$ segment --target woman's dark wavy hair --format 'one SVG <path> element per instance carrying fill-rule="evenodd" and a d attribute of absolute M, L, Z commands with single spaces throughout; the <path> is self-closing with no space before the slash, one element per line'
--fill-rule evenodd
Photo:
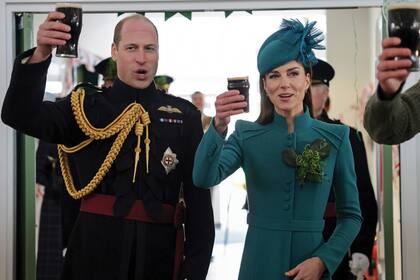
<path fill-rule="evenodd" d="M 267 96 L 267 92 L 265 91 L 263 82 L 264 76 L 260 76 L 259 80 L 260 98 L 261 98 L 260 105 L 260 114 L 255 122 L 263 125 L 268 124 L 272 122 L 274 117 L 274 105 Z M 303 101 L 304 109 L 306 106 L 309 110 L 310 116 L 313 117 L 312 108 L 311 91 L 309 87 L 305 94 Z M 310 74 L 310 79 L 312 76 L 312 67 L 304 67 L 305 74 Z"/>

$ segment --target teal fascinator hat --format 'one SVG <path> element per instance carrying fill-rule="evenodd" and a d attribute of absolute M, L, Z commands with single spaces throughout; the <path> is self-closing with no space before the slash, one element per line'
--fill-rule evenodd
<path fill-rule="evenodd" d="M 323 33 L 315 27 L 316 22 L 315 21 L 303 23 L 296 19 L 283 19 L 283 20 L 278 31 L 269 36 L 264 42 L 260 48 L 257 58 L 257 65 L 260 75 L 264 75 L 271 70 L 288 62 L 296 59 L 306 67 L 309 67 L 316 64 L 317 60 L 313 52 L 313 49 L 321 50 L 326 48 L 320 44 L 324 39 Z"/>

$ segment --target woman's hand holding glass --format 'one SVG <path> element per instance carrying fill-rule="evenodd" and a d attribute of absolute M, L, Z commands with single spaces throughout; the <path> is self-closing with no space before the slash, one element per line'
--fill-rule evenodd
<path fill-rule="evenodd" d="M 214 124 L 217 131 L 221 134 L 225 132 L 230 121 L 230 117 L 244 112 L 245 107 L 247 106 L 247 102 L 244 101 L 244 96 L 239 94 L 241 93 L 237 90 L 231 90 L 223 93 L 217 96 L 215 104 L 216 112 L 214 119 Z"/>

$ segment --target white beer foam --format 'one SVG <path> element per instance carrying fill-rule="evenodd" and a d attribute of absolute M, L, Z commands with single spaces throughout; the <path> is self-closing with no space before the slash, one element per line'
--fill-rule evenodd
<path fill-rule="evenodd" d="M 390 4 L 388 10 L 403 9 L 420 9 L 420 3 L 392 3 L 394 4 Z"/>
<path fill-rule="evenodd" d="M 82 8 L 80 4 L 76 3 L 57 3 L 56 6 L 56 8 L 75 8 L 80 9 Z"/>
<path fill-rule="evenodd" d="M 248 76 L 244 76 L 242 77 L 235 77 L 227 78 L 228 81 L 244 80 L 248 80 Z"/>

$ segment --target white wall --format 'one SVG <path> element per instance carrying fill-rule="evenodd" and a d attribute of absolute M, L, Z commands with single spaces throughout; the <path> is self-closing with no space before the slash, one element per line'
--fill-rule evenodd
<path fill-rule="evenodd" d="M 379 51 L 381 32 L 381 12 L 380 8 L 365 8 L 367 9 L 327 10 L 327 58 L 336 70 L 335 77 L 330 84 L 331 108 L 330 114 L 332 118 L 343 119 L 343 122 L 352 126 L 361 131 L 363 134 L 368 157 L 368 162 L 372 176 L 372 182 L 375 187 L 376 176 L 373 152 L 373 144 L 363 127 L 362 122 L 362 113 L 354 108 L 362 104 L 367 97 L 363 95 L 363 91 L 370 86 L 374 90 L 375 80 L 375 61 Z"/>
<path fill-rule="evenodd" d="M 401 149 L 401 214 L 402 238 L 403 280 L 420 279 L 420 268 L 419 266 L 420 254 L 420 177 L 419 172 L 420 168 L 420 134 L 399 146 Z M 405 87 L 406 88 L 418 81 L 420 77 L 420 73 L 416 73 L 410 75 Z"/>
<path fill-rule="evenodd" d="M 350 9 L 346 10 L 327 10 L 327 33 L 328 39 L 327 56 L 328 60 L 334 67 L 336 71 L 336 76 L 330 85 L 331 105 L 331 114 L 337 118 L 342 115 L 346 123 L 360 129 L 361 127 L 354 109 L 350 106 L 358 104 L 358 95 L 367 84 L 375 82 L 375 61 L 376 55 L 372 47 L 376 45 L 377 38 L 371 34 L 376 30 L 375 19 L 380 16 L 380 9 Z"/>

